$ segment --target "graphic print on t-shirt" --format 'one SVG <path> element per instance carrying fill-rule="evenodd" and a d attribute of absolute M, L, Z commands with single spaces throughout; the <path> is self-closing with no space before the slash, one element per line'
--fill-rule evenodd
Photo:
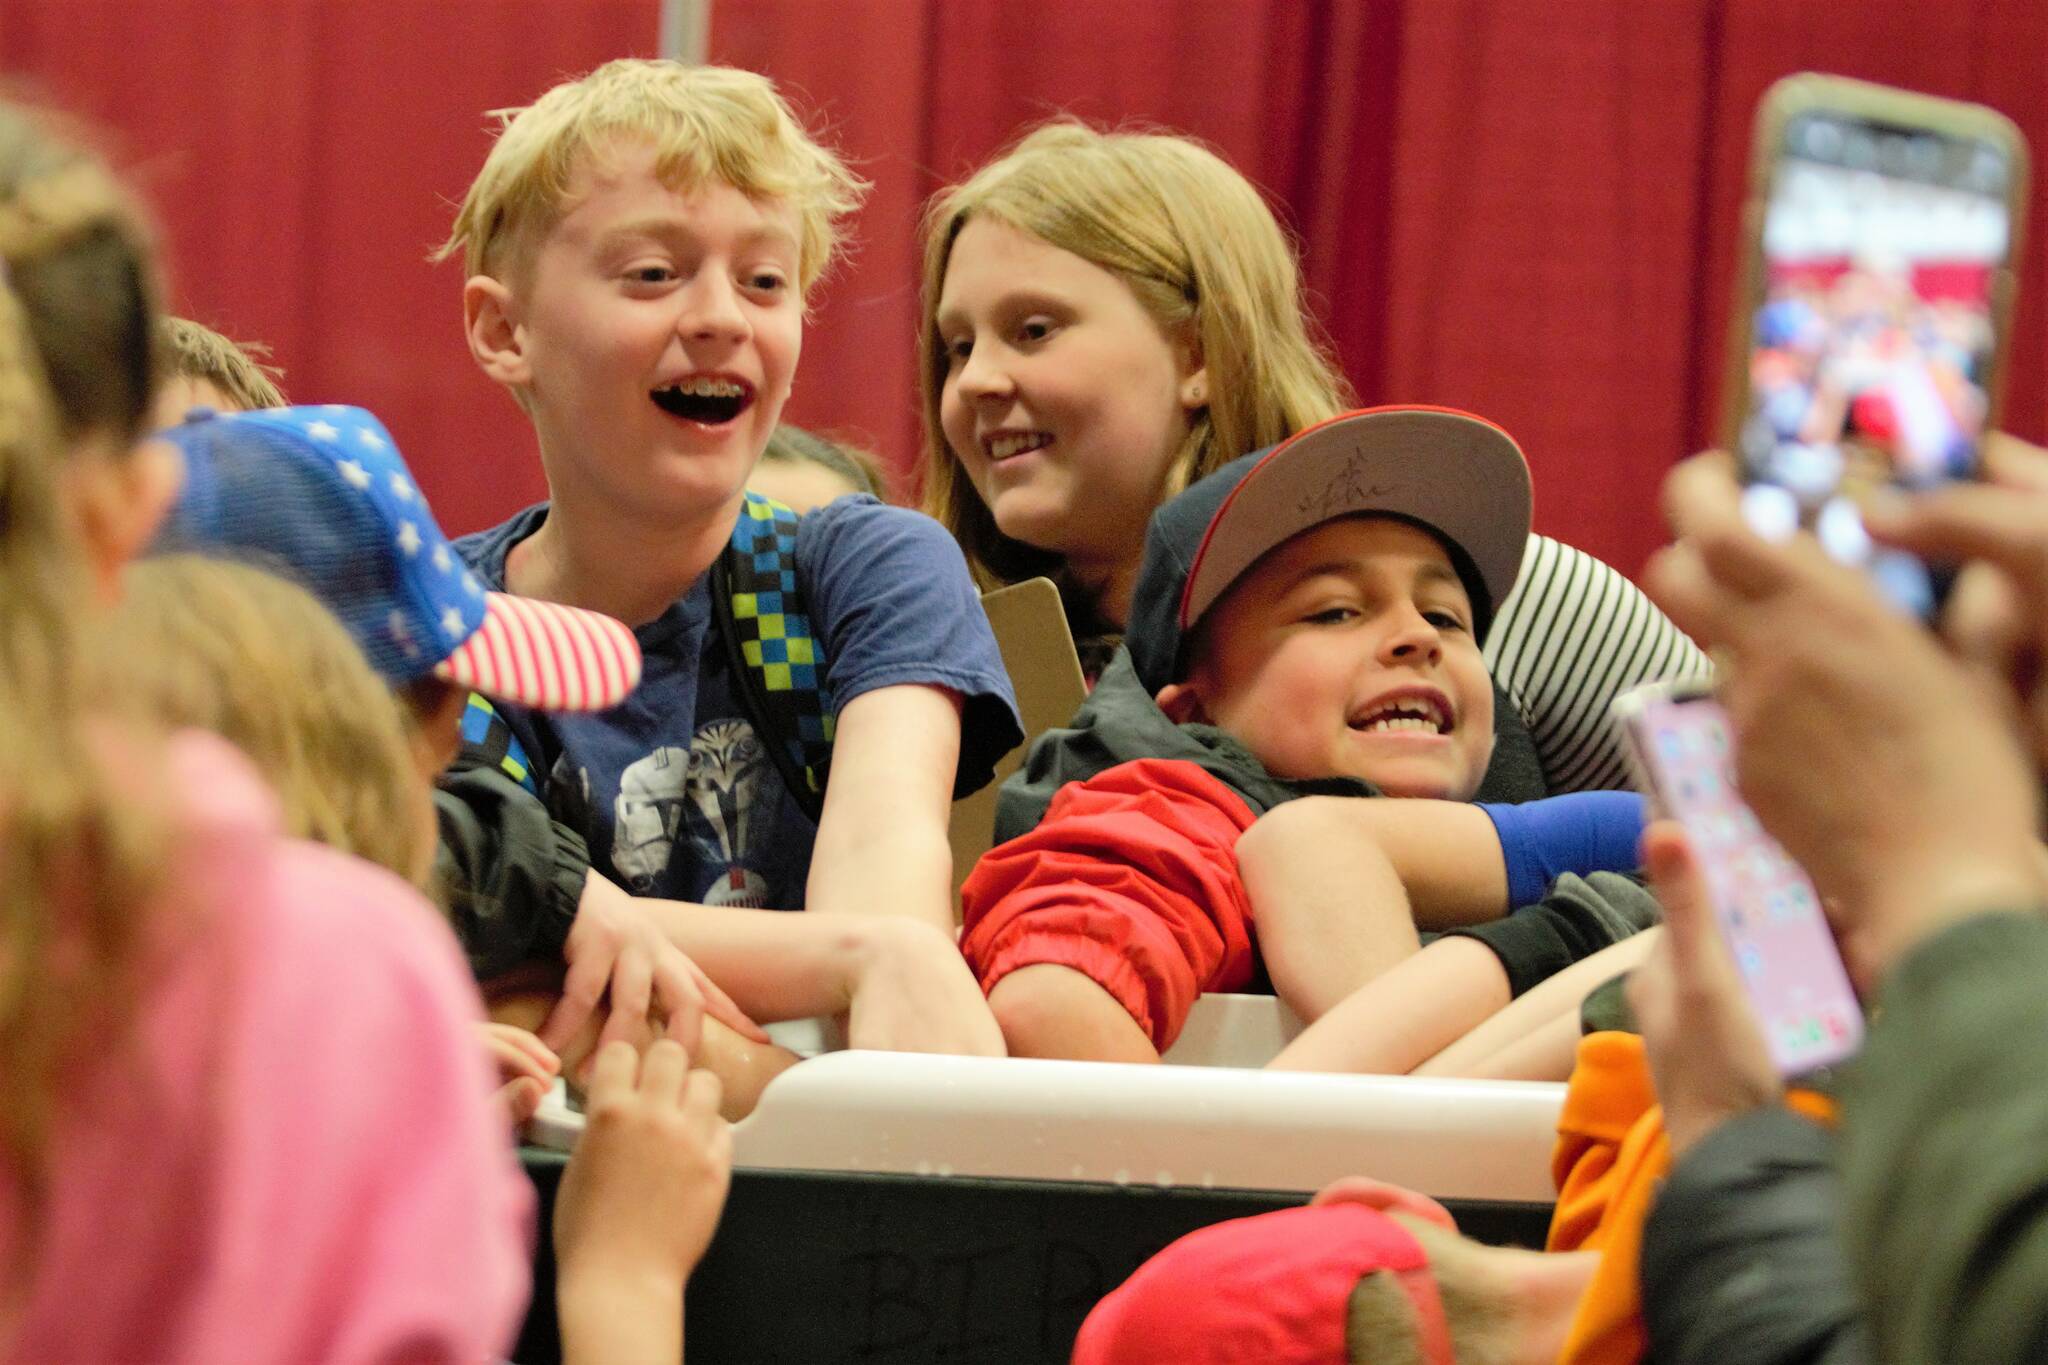
<path fill-rule="evenodd" d="M 762 845 L 763 828 L 772 816 L 772 801 L 765 799 L 764 782 L 771 766 L 767 750 L 750 725 L 742 719 L 724 719 L 705 724 L 692 739 L 685 783 L 685 825 L 695 866 L 727 869 L 702 892 L 703 904 L 768 908 L 770 891 L 766 877 L 747 865 L 748 855 Z"/>
<path fill-rule="evenodd" d="M 707 575 L 688 587 L 658 618 L 635 626 L 645 660 L 640 687 L 619 706 L 603 713 L 542 715 L 509 705 L 499 710 L 538 770 L 549 774 L 542 795 L 556 821 L 583 838 L 594 867 L 637 895 L 798 911 L 804 906 L 817 825 L 788 790 L 768 746 L 782 740 L 745 722 L 744 678 L 734 674 L 728 641 L 719 633 Z M 975 783 L 1022 738 L 1000 656 L 957 548 L 943 528 L 926 517 L 862 497 L 842 499 L 801 519 L 794 549 L 824 673 L 835 701 L 851 700 L 879 687 L 923 684 L 942 687 L 965 696 L 959 769 Z M 456 546 L 484 584 L 503 589 L 507 553 L 544 525 L 549 508 L 542 503 Z"/>
<path fill-rule="evenodd" d="M 633 762 L 621 773 L 614 811 L 613 865 L 635 893 L 647 894 L 666 870 L 682 817 L 690 752 L 665 745 Z"/>
<path fill-rule="evenodd" d="M 613 867 L 635 893 L 646 894 L 661 883 L 681 840 L 689 866 L 720 870 L 699 896 L 704 904 L 767 908 L 770 902 L 768 881 L 746 861 L 762 845 L 761 828 L 773 816 L 764 782 L 771 766 L 767 752 L 747 721 L 723 718 L 700 727 L 687 750 L 663 745 L 625 767 L 614 808 Z"/>

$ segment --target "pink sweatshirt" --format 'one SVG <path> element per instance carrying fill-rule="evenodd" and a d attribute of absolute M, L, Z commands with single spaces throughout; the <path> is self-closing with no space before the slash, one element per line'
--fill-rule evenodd
<path fill-rule="evenodd" d="M 129 1030 L 70 1091 L 49 1138 L 52 1160 L 41 1234 L 27 1254 L 34 1278 L 11 1329 L 0 1324 L 0 1362 L 295 1362 L 476 1361 L 507 1353 L 527 1298 L 532 1198 L 504 1130 L 491 1116 L 488 1065 L 469 1025 L 481 1013 L 477 994 L 452 936 L 421 897 L 386 873 L 328 849 L 279 837 L 271 797 L 238 754 L 213 738 L 188 734 L 171 746 L 181 829 L 166 902 L 151 915 L 158 941 Z M 0 1178 L 0 1266 L 11 1263 L 26 1245 L 19 1190 Z"/>

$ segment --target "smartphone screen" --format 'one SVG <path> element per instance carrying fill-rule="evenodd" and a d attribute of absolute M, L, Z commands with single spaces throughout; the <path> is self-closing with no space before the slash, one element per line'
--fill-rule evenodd
<path fill-rule="evenodd" d="M 1839 560 L 1869 569 L 1888 598 L 1917 615 L 1931 616 L 1940 596 L 1937 576 L 1913 557 L 1875 547 L 1864 532 L 1856 498 L 1881 484 L 1917 489 L 1974 476 L 1991 400 L 1988 388 L 1996 339 L 1993 287 L 2012 247 L 2008 195 L 2022 170 L 2002 143 L 1883 123 L 1839 110 L 1806 108 L 1787 117 L 1772 157 L 1761 226 L 1762 293 L 1751 316 L 1747 400 L 1737 439 L 1746 482 L 1745 509 L 1758 533 L 1781 538 L 1806 528 Z"/>
<path fill-rule="evenodd" d="M 1627 723 L 1655 803 L 1684 826 L 1705 874 L 1717 918 L 1781 1076 L 1794 1077 L 1846 1059 L 1860 1046 L 1865 1020 L 1810 880 L 1761 826 L 1735 790 L 1725 714 L 1714 699 L 1650 696 Z"/>

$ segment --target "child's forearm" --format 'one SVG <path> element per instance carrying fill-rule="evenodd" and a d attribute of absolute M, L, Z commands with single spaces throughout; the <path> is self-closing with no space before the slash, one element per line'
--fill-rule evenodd
<path fill-rule="evenodd" d="M 1505 1006 L 1511 998 L 1508 976 L 1498 957 L 1484 943 L 1463 936 L 1438 940 L 1363 987 L 1296 1038 L 1270 1065 L 1272 1069 L 1400 1074 L 1408 1072 Z"/>
<path fill-rule="evenodd" d="M 1421 1074 L 1507 1079 L 1564 1079 L 1569 1073 L 1582 1003 L 1596 988 L 1641 964 L 1662 931 L 1654 928 L 1626 938 L 1548 977 L 1414 1070 Z M 1562 1069 L 1553 1075 L 1529 1075 L 1528 1070 L 1538 1053 L 1523 1044 L 1561 1018 L 1569 1021 L 1573 1045 L 1546 1054 L 1553 1060 L 1562 1060 Z"/>
<path fill-rule="evenodd" d="M 719 1112 L 728 1122 L 738 1122 L 751 1114 L 768 1083 L 800 1060 L 796 1053 L 774 1044 L 758 1043 L 735 1032 L 717 1019 L 706 1017 L 694 1064 L 715 1074 L 721 1082 Z"/>
<path fill-rule="evenodd" d="M 949 926 L 941 930 L 912 917 L 853 913 L 819 914 L 704 907 L 682 902 L 646 901 L 659 927 L 753 1019 L 763 1021 L 847 1015 L 851 1047 L 1000 1056 L 1000 1035 Z"/>
<path fill-rule="evenodd" d="M 1412 1074 L 1424 1076 L 1451 1076 L 1476 1079 L 1546 1081 L 1557 1082 L 1569 1080 L 1582 1034 L 1576 1012 L 1553 1016 L 1523 1035 L 1502 1042 L 1497 1048 L 1466 1058 L 1455 1057 L 1463 1048 L 1463 1040 L 1413 1070 Z"/>
<path fill-rule="evenodd" d="M 822 828 L 814 853 L 805 904 L 811 913 L 871 915 L 908 918 L 952 933 L 954 928 L 952 852 L 943 820 L 921 819 L 907 813 L 894 820 L 880 807 L 856 822 L 844 822 L 829 833 Z"/>
<path fill-rule="evenodd" d="M 909 685 L 880 688 L 851 700 L 840 711 L 831 770 L 806 887 L 808 911 L 908 918 L 951 933 L 954 929 L 953 870 L 948 824 L 960 748 L 961 703 L 957 695 L 934 686 Z"/>
<path fill-rule="evenodd" d="M 1416 952 L 1419 946 L 1410 901 L 1397 867 L 1377 834 L 1362 835 L 1355 811 L 1361 801 L 1308 799 L 1288 803 L 1266 814 L 1239 838 L 1235 850 L 1238 871 L 1257 926 L 1258 948 L 1276 993 L 1303 1020 L 1316 1021 L 1385 970 Z"/>
<path fill-rule="evenodd" d="M 886 940 L 901 933 L 897 928 L 850 917 L 823 917 L 779 911 L 707 906 L 642 898 L 664 933 L 751 1017 L 763 1022 L 841 1014 L 849 1007 L 863 972 L 877 955 L 889 949 Z"/>
<path fill-rule="evenodd" d="M 556 1299 L 564 1365 L 679 1365 L 683 1358 L 683 1286 L 665 1276 L 651 1275 L 638 1279 L 613 1273 L 582 1273 L 566 1266 L 557 1284 Z"/>

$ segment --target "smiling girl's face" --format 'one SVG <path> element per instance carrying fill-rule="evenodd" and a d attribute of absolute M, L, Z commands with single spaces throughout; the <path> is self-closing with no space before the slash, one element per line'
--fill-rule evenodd
<path fill-rule="evenodd" d="M 945 439 L 1005 536 L 1064 556 L 1084 580 L 1136 565 L 1150 513 L 1164 500 L 1169 468 L 1207 396 L 1195 343 L 1168 335 L 1122 280 L 1082 258 L 993 219 L 973 218 L 959 232 L 949 256 L 934 323 L 947 362 L 939 401 Z"/>

